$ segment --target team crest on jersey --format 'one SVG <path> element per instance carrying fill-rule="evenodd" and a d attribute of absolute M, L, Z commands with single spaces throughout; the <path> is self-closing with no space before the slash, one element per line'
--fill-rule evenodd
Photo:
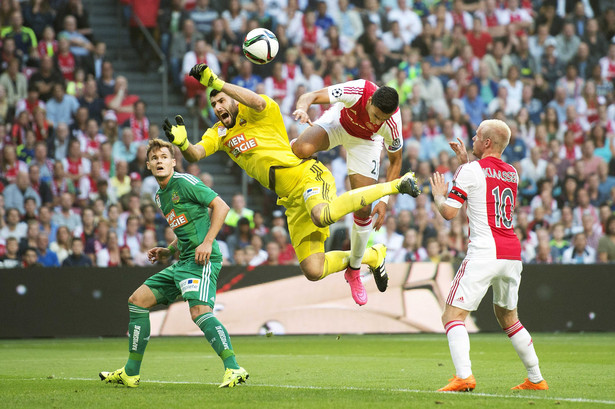
<path fill-rule="evenodd" d="M 343 95 L 343 91 L 342 88 L 337 87 L 332 90 L 332 96 L 336 98 L 338 98 Z"/>
<path fill-rule="evenodd" d="M 240 126 L 244 126 L 248 123 L 247 122 L 244 118 L 240 118 L 239 123 Z"/>
<path fill-rule="evenodd" d="M 218 133 L 219 137 L 222 137 L 226 135 L 227 131 L 227 129 L 223 126 L 219 126 L 218 129 Z"/>
<path fill-rule="evenodd" d="M 246 139 L 245 134 L 240 134 L 233 137 L 223 144 L 228 147 L 232 155 L 236 158 L 241 154 L 254 148 L 258 146 L 256 138 Z"/>
<path fill-rule="evenodd" d="M 179 203 L 180 199 L 180 198 L 177 192 L 175 191 L 173 191 L 172 194 L 172 198 L 171 198 L 173 203 L 175 204 Z"/>
<path fill-rule="evenodd" d="M 303 193 L 304 201 L 307 201 L 309 197 L 320 193 L 320 188 L 318 187 L 311 187 L 313 188 L 309 188 Z"/>
<path fill-rule="evenodd" d="M 159 195 L 157 194 L 155 198 L 156 204 L 157 204 L 160 209 L 161 207 L 161 203 Z"/>

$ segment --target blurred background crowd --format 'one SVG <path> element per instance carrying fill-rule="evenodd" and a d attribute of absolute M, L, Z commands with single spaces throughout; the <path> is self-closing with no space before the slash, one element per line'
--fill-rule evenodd
<path fill-rule="evenodd" d="M 471 152 L 473 132 L 484 118 L 506 120 L 513 134 L 503 159 L 517 167 L 520 180 L 514 228 L 522 244 L 524 263 L 586 263 L 615 261 L 615 1 L 525 0 L 324 0 L 119 0 L 124 22 L 117 27 L 129 34 L 143 72 L 161 65 L 135 21 L 136 15 L 158 43 L 170 67 L 168 82 L 185 95 L 186 106 L 206 124 L 215 122 L 204 88 L 187 74 L 195 63 L 206 63 L 225 80 L 273 97 L 281 107 L 291 140 L 304 130 L 290 115 L 300 94 L 358 78 L 398 89 L 403 124 L 404 158 L 402 173 L 413 169 L 424 189 L 419 198 L 392 197 L 384 227 L 369 240 L 388 245 L 387 261 L 454 261 L 464 257 L 469 231 L 465 217 L 446 222 L 434 211 L 428 178 L 436 169 L 450 181 L 460 163 L 447 143 L 461 139 Z M 147 139 L 160 137 L 159 118 L 147 117 L 147 105 L 138 95 L 130 94 L 126 77 L 116 74 L 104 40 L 91 30 L 89 12 L 81 0 L 2 0 L 0 4 L 0 266 L 7 268 L 23 266 L 148 266 L 146 251 L 157 245 L 166 246 L 175 237 L 152 199 L 159 185 L 144 164 Z M 282 211 L 269 193 L 257 191 L 264 199 L 252 210 L 246 197 L 239 193 L 230 198 L 231 210 L 219 237 L 226 265 L 297 264 Z M 258 67 L 244 58 L 240 47 L 246 32 L 260 26 L 275 32 L 281 48 L 274 62 Z M 344 150 L 340 148 L 318 155 L 335 175 L 338 194 L 348 189 Z M 327 248 L 348 249 L 351 216 L 333 225 Z M 215 190 L 215 175 L 202 171 L 208 167 L 179 160 L 177 170 L 194 174 Z M 313 106 L 308 112 L 313 120 L 320 116 L 327 106 Z M 385 177 L 387 162 L 383 155 L 380 176 Z"/>

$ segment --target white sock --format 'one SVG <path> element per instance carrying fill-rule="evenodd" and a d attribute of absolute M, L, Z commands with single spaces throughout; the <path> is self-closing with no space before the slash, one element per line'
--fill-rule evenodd
<path fill-rule="evenodd" d="M 528 374 L 528 378 L 532 383 L 537 383 L 543 380 L 539 367 L 539 361 L 534 348 L 532 339 L 530 334 L 518 320 L 516 323 L 504 330 L 510 339 L 514 348 L 527 370 Z"/>
<path fill-rule="evenodd" d="M 470 343 L 469 336 L 463 321 L 450 321 L 445 325 L 445 329 L 449 345 L 451 355 L 456 371 L 456 376 L 463 379 L 467 378 L 472 374 L 470 356 Z"/>
<path fill-rule="evenodd" d="M 349 260 L 349 266 L 352 268 L 360 268 L 361 264 L 372 229 L 372 220 L 371 216 L 366 219 L 361 219 L 354 216 L 354 222 L 352 226 L 351 233 L 350 255 Z"/>

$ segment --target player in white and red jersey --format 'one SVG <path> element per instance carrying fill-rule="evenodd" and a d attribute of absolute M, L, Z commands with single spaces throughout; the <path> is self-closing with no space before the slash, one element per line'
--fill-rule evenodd
<path fill-rule="evenodd" d="M 309 158 L 319 151 L 325 151 L 342 144 L 347 151 L 347 167 L 351 188 L 355 189 L 375 184 L 378 180 L 380 163 L 380 156 L 383 142 L 386 147 L 390 164 L 387 170 L 387 182 L 399 177 L 401 168 L 403 139 L 401 133 L 402 125 L 397 91 L 390 87 L 378 87 L 372 82 L 365 80 L 356 80 L 330 86 L 302 95 L 297 102 L 293 116 L 302 123 L 308 122 L 311 126 L 292 142 L 293 152 L 300 158 Z M 370 204 L 354 213 L 354 221 L 351 234 L 351 244 L 349 264 L 345 277 L 351 286 L 353 297 L 360 306 L 367 302 L 367 295 L 361 282 L 359 270 L 372 228 L 372 217 L 377 214 L 377 219 L 373 227 L 378 230 L 384 222 L 388 197 L 381 199 L 372 211 Z M 306 112 L 311 104 L 333 104 L 318 120 L 312 124 Z M 378 289 L 384 292 L 389 281 L 383 266 L 372 270 Z M 386 253 L 386 249 L 382 244 L 380 250 Z M 412 196 L 416 197 L 419 193 L 418 189 Z"/>
<path fill-rule="evenodd" d="M 531 336 L 519 321 L 517 314 L 518 291 L 522 268 L 520 243 L 513 230 L 513 216 L 518 186 L 518 175 L 514 167 L 501 160 L 501 154 L 509 143 L 511 132 L 509 127 L 501 120 L 486 120 L 481 123 L 474 138 L 473 153 L 479 159 L 467 164 L 467 152 L 462 141 L 449 143 L 462 163 L 455 174 L 452 189 L 447 198 L 448 184 L 437 171 L 430 180 L 435 203 L 441 215 L 448 220 L 456 216 L 463 203 L 467 202 L 467 212 L 470 234 L 467 254 L 452 283 L 442 318 L 456 372 L 454 379 L 438 391 L 469 391 L 475 388 L 476 382 L 471 370 L 469 337 L 464 322 L 470 311 L 477 309 L 489 286 L 493 288 L 494 312 L 499 323 L 510 339 L 516 351 L 527 369 L 528 379 L 511 389 L 545 390 L 549 388 L 540 371 L 538 358 L 535 352 Z"/>

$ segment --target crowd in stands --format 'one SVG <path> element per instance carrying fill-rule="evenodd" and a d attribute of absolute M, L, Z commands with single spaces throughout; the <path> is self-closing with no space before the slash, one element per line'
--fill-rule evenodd
<path fill-rule="evenodd" d="M 385 224 L 370 240 L 388 246 L 387 262 L 459 260 L 467 249 L 468 227 L 463 216 L 447 222 L 434 212 L 428 177 L 437 169 L 449 182 L 460 163 L 447 143 L 461 139 L 471 152 L 473 132 L 484 118 L 499 118 L 507 122 L 513 134 L 503 159 L 515 166 L 520 178 L 517 207 L 514 214 L 515 230 L 521 242 L 524 263 L 586 263 L 615 261 L 615 4 L 609 1 L 530 0 L 325 0 L 121 0 L 128 31 L 145 71 L 156 58 L 133 18 L 138 17 L 157 40 L 171 67 L 169 81 L 185 94 L 187 105 L 211 122 L 215 121 L 203 88 L 187 73 L 195 63 L 206 63 L 225 80 L 270 96 L 281 106 L 290 140 L 304 129 L 290 115 L 300 94 L 358 78 L 393 87 L 398 91 L 403 124 L 404 156 L 402 172 L 415 170 L 424 191 L 417 199 L 403 196 L 391 199 Z M 92 30 L 82 0 L 2 0 L 0 10 L 0 165 L 0 260 L 3 267 L 32 266 L 148 266 L 146 251 L 156 245 L 166 246 L 175 237 L 153 201 L 158 184 L 146 167 L 145 144 L 161 134 L 157 124 L 148 120 L 146 103 L 129 91 L 127 78 L 115 75 L 103 41 Z M 226 264 L 255 266 L 298 263 L 289 239 L 283 211 L 268 203 L 262 210 L 249 210 L 241 193 L 230 202 L 232 208 L 219 238 Z M 281 48 L 274 62 L 259 67 L 242 57 L 241 44 L 246 32 L 260 26 L 275 32 Z M 345 153 L 340 147 L 319 157 L 334 173 L 339 194 L 347 188 Z M 348 249 L 350 217 L 333 226 L 328 248 Z M 178 161 L 178 171 L 192 173 L 215 190 L 215 178 L 194 164 Z M 315 120 L 327 107 L 313 106 L 308 113 Z M 385 177 L 387 162 L 383 154 L 380 176 Z"/>

